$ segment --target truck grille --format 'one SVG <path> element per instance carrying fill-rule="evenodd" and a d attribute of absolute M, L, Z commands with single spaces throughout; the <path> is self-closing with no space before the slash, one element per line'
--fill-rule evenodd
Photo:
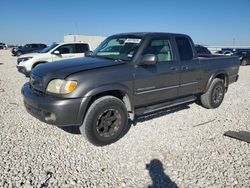
<path fill-rule="evenodd" d="M 43 82 L 42 78 L 39 76 L 32 74 L 31 73 L 30 80 L 30 85 L 32 90 L 40 94 L 43 94 L 44 93 Z"/>

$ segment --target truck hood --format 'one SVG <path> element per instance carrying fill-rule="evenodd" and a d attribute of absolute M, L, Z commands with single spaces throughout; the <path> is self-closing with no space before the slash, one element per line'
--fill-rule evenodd
<path fill-rule="evenodd" d="M 123 64 L 126 62 L 122 62 L 113 60 L 102 59 L 104 58 L 84 57 L 86 58 L 78 58 L 70 59 L 59 61 L 52 62 L 44 64 L 40 64 L 32 70 L 32 73 L 39 76 L 42 76 L 58 78 L 64 78 L 74 73 L 75 73 L 92 69 L 100 68 L 109 66 L 113 66 Z"/>

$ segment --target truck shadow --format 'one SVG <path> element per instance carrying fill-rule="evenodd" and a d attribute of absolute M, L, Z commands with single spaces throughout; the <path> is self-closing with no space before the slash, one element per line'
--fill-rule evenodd
<path fill-rule="evenodd" d="M 121 136 L 123 136 L 128 132 L 132 125 L 132 123 L 135 127 L 137 123 L 140 122 L 140 123 L 154 119 L 160 117 L 173 113 L 180 111 L 181 110 L 188 109 L 191 107 L 187 106 L 190 104 L 183 104 L 185 105 L 180 105 L 175 107 L 164 110 L 159 111 L 145 115 L 146 116 L 141 116 L 136 119 L 132 122 L 133 121 L 129 121 L 128 125 L 123 135 Z M 73 134 L 81 134 L 78 126 L 72 126 L 60 127 L 61 126 L 57 127 L 68 133 Z"/>
<path fill-rule="evenodd" d="M 173 113 L 186 109 L 190 109 L 189 104 L 185 104 L 181 105 L 174 107 L 159 111 L 142 116 L 139 117 L 133 122 L 134 126 L 139 122 L 141 123 L 147 121 L 152 120 L 156 118 L 157 118 Z"/>
<path fill-rule="evenodd" d="M 59 128 L 68 133 L 73 134 L 81 134 L 81 133 L 78 126 L 69 126 L 63 127 L 59 126 L 58 128 Z"/>
<path fill-rule="evenodd" d="M 64 131 L 71 134 L 75 134 L 77 135 L 81 134 L 81 133 L 78 126 L 72 126 L 60 127 L 61 126 L 57 127 Z M 132 124 L 132 123 L 133 122 L 129 121 L 125 131 L 124 132 L 120 137 L 120 138 L 124 136 L 129 130 Z"/>
<path fill-rule="evenodd" d="M 152 180 L 152 185 L 149 185 L 148 188 L 176 188 L 178 187 L 175 182 L 172 181 L 169 176 L 165 174 L 162 162 L 158 159 L 152 159 L 149 164 L 146 164 L 146 168 L 149 172 L 149 174 Z"/>

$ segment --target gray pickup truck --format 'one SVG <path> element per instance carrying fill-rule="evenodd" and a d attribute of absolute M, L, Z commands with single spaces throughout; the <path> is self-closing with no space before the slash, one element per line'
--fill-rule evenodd
<path fill-rule="evenodd" d="M 219 107 L 230 84 L 237 81 L 240 62 L 237 57 L 208 56 L 204 57 L 197 57 L 194 45 L 190 37 L 182 34 L 158 33 L 125 33 L 111 36 L 106 39 L 95 51 L 86 53 L 87 57 L 56 62 L 40 65 L 33 70 L 31 74 L 30 82 L 25 84 L 22 89 L 25 107 L 30 114 L 42 121 L 57 126 L 78 126 L 82 134 L 94 145 L 101 146 L 110 144 L 121 138 L 125 133 L 131 123 L 135 122 L 137 117 L 181 104 L 193 102 L 198 100 L 206 108 L 211 109 Z"/>

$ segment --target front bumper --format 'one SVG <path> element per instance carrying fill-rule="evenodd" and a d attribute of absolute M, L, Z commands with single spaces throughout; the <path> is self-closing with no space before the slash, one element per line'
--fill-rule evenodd
<path fill-rule="evenodd" d="M 87 98 L 83 98 L 67 99 L 56 98 L 51 96 L 39 94 L 34 93 L 32 89 L 30 88 L 29 83 L 27 83 L 23 86 L 22 91 L 24 102 L 25 107 L 28 113 L 35 117 L 41 121 L 50 124 L 60 126 L 70 126 L 79 125 L 81 124 L 83 120 L 84 114 L 85 113 L 88 101 Z"/>
<path fill-rule="evenodd" d="M 19 72 L 23 74 L 27 77 L 31 76 L 30 75 L 30 71 L 27 71 L 26 67 L 20 66 L 16 66 Z"/>

